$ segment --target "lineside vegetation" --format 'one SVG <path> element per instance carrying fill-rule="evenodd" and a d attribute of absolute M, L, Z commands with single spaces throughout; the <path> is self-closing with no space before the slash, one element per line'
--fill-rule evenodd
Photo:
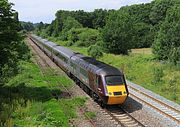
<path fill-rule="evenodd" d="M 37 126 L 42 127 L 48 126 L 49 127 L 70 127 L 69 120 L 77 117 L 76 112 L 76 108 L 80 106 L 84 106 L 86 98 L 71 98 L 67 99 L 64 95 L 62 90 L 60 89 L 62 84 L 68 88 L 72 85 L 72 81 L 65 76 L 53 75 L 55 72 L 50 71 L 50 69 L 47 69 L 44 77 L 42 74 L 41 70 L 36 64 L 32 63 L 30 51 L 27 46 L 24 42 L 24 37 L 23 33 L 26 31 L 30 31 L 34 29 L 32 23 L 19 22 L 18 17 L 18 13 L 12 9 L 13 4 L 9 3 L 8 0 L 1 0 L 0 3 L 0 127 L 33 127 Z"/>
<path fill-rule="evenodd" d="M 81 10 L 77 11 L 67 11 L 61 10 L 57 11 L 55 20 L 50 24 L 39 23 L 35 31 L 35 33 L 50 40 L 73 49 L 74 50 L 101 60 L 119 68 L 123 68 L 128 79 L 145 87 L 165 97 L 178 103 L 180 103 L 180 89 L 178 84 L 180 84 L 180 71 L 179 73 L 180 65 L 180 25 L 180 15 L 179 0 L 154 0 L 150 3 L 120 7 L 118 10 L 109 10 L 97 9 L 92 12 L 86 12 Z M 137 48 L 147 48 L 151 49 L 149 54 L 135 54 L 131 53 L 131 49 L 135 49 Z M 133 53 L 136 50 L 132 50 Z M 68 20 L 68 22 L 63 22 Z"/>
<path fill-rule="evenodd" d="M 55 20 L 53 20 L 51 24 L 38 23 L 35 33 L 46 38 L 51 37 L 55 37 L 57 40 L 68 41 L 66 45 L 69 46 L 90 47 L 88 46 L 95 45 L 100 46 L 106 53 L 121 54 L 128 54 L 128 50 L 135 48 L 148 48 L 152 47 L 156 59 L 170 62 L 177 66 L 180 60 L 180 38 L 179 36 L 180 32 L 179 28 L 180 20 L 180 15 L 179 0 L 155 0 L 150 3 L 135 5 L 121 7 L 120 9 L 116 10 L 109 10 L 97 9 L 92 12 L 86 12 L 82 10 L 76 11 L 67 11 L 61 10 L 57 11 Z"/>
<path fill-rule="evenodd" d="M 4 127 L 5 126 L 13 127 L 14 126 L 21 126 L 25 127 L 34 126 L 63 127 L 70 127 L 69 123 L 69 119 L 76 118 L 76 108 L 85 104 L 85 98 L 79 98 L 65 99 L 63 95 L 63 91 L 61 90 L 59 85 L 62 84 L 68 88 L 72 85 L 72 81 L 65 76 L 53 75 L 53 74 L 48 67 L 44 78 L 44 76 L 38 66 L 31 62 L 20 62 L 21 69 L 20 73 L 13 78 L 5 85 L 0 87 L 0 108 L 1 106 L 0 115 L 0 126 Z M 59 97 L 55 96 L 53 95 L 58 95 Z"/>

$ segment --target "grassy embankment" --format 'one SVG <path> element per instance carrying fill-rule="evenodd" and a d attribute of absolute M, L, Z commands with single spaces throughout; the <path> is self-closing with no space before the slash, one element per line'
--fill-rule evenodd
<path fill-rule="evenodd" d="M 42 74 L 41 70 L 38 66 L 31 62 L 22 62 L 21 65 L 22 69 L 20 74 L 19 74 L 8 82 L 4 87 L 0 86 L 0 127 L 39 127 L 46 127 L 44 126 L 53 127 L 69 127 L 69 119 L 76 117 L 76 107 L 83 106 L 85 102 L 85 98 L 74 98 L 68 99 L 61 95 L 62 93 L 59 85 L 62 84 L 61 83 L 67 87 L 71 87 L 72 81 L 64 76 L 57 76 L 49 73 L 50 69 L 48 69 L 45 77 Z M 55 95 L 60 95 L 58 99 Z"/>
<path fill-rule="evenodd" d="M 99 60 L 116 67 L 119 68 L 123 69 L 127 79 L 144 87 L 155 92 L 156 93 L 179 104 L 180 104 L 180 67 L 175 66 L 171 64 L 154 60 L 153 54 L 151 53 L 151 49 L 142 49 L 137 50 L 132 50 L 132 52 L 127 56 L 120 55 L 106 54 L 101 58 Z M 77 52 L 79 52 L 85 55 L 87 55 L 87 48 L 78 47 L 70 46 L 72 47 L 68 47 Z M 49 38 L 53 41 L 61 45 L 65 45 L 66 42 L 58 41 L 52 38 Z"/>

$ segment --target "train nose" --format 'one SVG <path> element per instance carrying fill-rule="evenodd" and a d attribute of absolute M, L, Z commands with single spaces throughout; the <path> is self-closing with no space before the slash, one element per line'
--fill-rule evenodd
<path fill-rule="evenodd" d="M 127 93 L 125 85 L 118 85 L 114 86 L 107 86 L 108 96 L 108 102 L 106 102 L 110 105 L 117 104 L 121 104 L 125 102 L 123 101 L 125 101 L 127 97 Z"/>

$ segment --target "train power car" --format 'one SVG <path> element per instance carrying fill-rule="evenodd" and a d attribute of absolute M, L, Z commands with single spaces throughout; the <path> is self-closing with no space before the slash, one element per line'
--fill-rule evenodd
<path fill-rule="evenodd" d="M 124 75 L 121 71 L 116 68 L 90 57 L 85 56 L 79 53 L 76 53 L 62 46 L 60 46 L 52 42 L 50 42 L 35 35 L 29 35 L 30 39 L 42 50 L 60 67 L 72 78 L 76 81 L 76 83 L 80 85 L 87 93 L 91 95 L 92 98 L 100 102 L 104 105 L 110 105 L 123 104 L 127 98 L 129 93 L 127 87 L 127 86 Z"/>

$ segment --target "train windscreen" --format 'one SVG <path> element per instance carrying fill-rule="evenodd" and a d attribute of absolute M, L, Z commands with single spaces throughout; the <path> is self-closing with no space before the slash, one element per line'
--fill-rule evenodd
<path fill-rule="evenodd" d="M 124 80 L 123 77 L 118 75 L 119 76 L 106 76 L 105 78 L 107 86 L 108 85 L 114 86 L 115 85 L 123 85 L 124 84 Z"/>

